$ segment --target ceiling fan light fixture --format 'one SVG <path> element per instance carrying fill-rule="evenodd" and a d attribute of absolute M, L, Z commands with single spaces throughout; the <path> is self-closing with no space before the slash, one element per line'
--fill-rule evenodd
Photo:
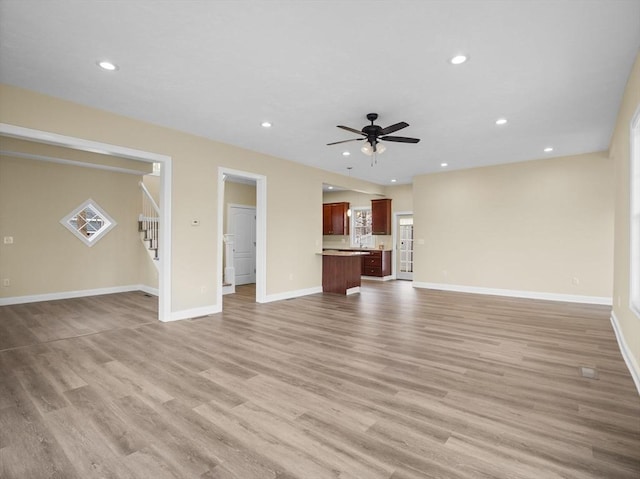
<path fill-rule="evenodd" d="M 361 152 L 368 156 L 370 156 L 373 154 L 373 150 L 372 146 L 368 143 L 367 143 L 361 148 Z"/>

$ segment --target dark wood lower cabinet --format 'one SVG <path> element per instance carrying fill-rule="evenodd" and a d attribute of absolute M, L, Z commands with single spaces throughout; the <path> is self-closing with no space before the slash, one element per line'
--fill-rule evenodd
<path fill-rule="evenodd" d="M 381 251 L 377 251 L 370 251 L 370 254 L 362 257 L 362 267 L 361 274 L 365 276 L 382 277 L 391 275 L 391 250 Z"/>
<path fill-rule="evenodd" d="M 361 284 L 360 278 L 361 262 L 362 256 L 355 255 L 351 256 L 343 256 L 323 255 L 323 271 L 322 280 L 323 292 L 328 292 L 342 294 L 350 294 L 350 292 L 358 292 Z"/>

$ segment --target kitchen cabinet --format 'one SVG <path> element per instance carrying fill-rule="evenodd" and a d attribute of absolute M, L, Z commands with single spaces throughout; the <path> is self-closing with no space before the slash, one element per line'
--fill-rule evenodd
<path fill-rule="evenodd" d="M 329 203 L 323 204 L 323 235 L 349 235 L 349 219 L 348 214 L 349 206 L 349 202 L 340 202 L 338 203 Z"/>
<path fill-rule="evenodd" d="M 391 199 L 377 199 L 375 200 L 371 200 L 372 220 L 372 235 L 392 235 L 391 210 Z"/>
<path fill-rule="evenodd" d="M 362 269 L 361 274 L 364 276 L 383 277 L 391 275 L 391 251 L 389 250 L 381 251 L 383 250 L 372 250 L 369 255 L 362 257 Z"/>
<path fill-rule="evenodd" d="M 323 292 L 337 293 L 347 295 L 360 292 L 361 280 L 361 256 L 368 254 L 364 252 L 346 251 L 326 251 L 322 253 L 323 259 L 323 271 L 322 282 Z"/>

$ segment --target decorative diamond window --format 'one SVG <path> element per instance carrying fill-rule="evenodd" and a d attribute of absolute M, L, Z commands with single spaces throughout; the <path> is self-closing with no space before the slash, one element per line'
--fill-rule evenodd
<path fill-rule="evenodd" d="M 88 246 L 92 246 L 117 224 L 104 210 L 97 205 L 93 200 L 89 199 L 75 209 L 68 215 L 59 222 L 68 229 Z"/>

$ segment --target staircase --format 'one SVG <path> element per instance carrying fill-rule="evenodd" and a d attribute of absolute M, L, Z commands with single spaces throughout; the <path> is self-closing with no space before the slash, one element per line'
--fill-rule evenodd
<path fill-rule="evenodd" d="M 141 182 L 139 183 L 142 194 L 142 212 L 139 216 L 138 225 L 138 230 L 140 233 L 140 237 L 146 248 L 150 257 L 158 269 L 159 253 L 158 255 L 159 245 L 159 222 L 160 218 L 159 209 L 157 205 L 144 184 Z"/>

